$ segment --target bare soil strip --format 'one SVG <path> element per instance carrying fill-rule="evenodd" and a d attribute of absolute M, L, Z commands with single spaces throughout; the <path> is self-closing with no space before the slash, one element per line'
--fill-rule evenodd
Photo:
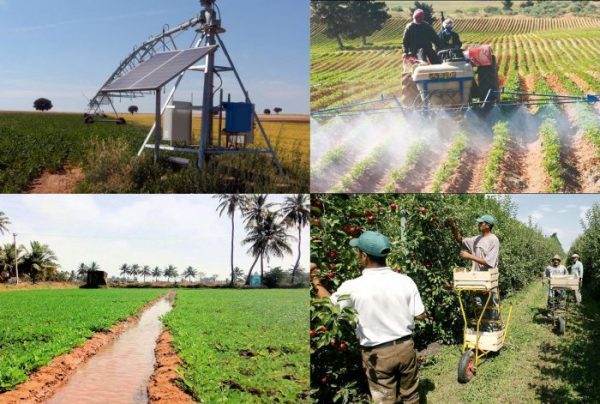
<path fill-rule="evenodd" d="M 181 376 L 176 370 L 181 366 L 182 362 L 175 352 L 172 346 L 173 338 L 168 330 L 164 330 L 157 341 L 155 352 L 156 361 L 154 374 L 152 375 L 148 384 L 148 395 L 150 403 L 173 403 L 177 404 L 190 403 L 194 402 L 193 398 L 180 388 L 181 382 Z"/>
<path fill-rule="evenodd" d="M 38 178 L 33 181 L 24 193 L 31 194 L 66 194 L 73 193 L 76 187 L 85 177 L 83 170 L 79 167 L 65 167 L 57 172 L 53 173 L 46 171 Z"/>
<path fill-rule="evenodd" d="M 108 331 L 95 333 L 87 342 L 67 353 L 54 358 L 49 364 L 39 369 L 30 376 L 28 380 L 17 386 L 15 390 L 0 394 L 0 403 L 4 404 L 21 403 L 40 403 L 44 402 L 54 395 L 68 380 L 76 371 L 79 367 L 100 351 L 105 346 L 114 340 L 125 331 L 136 324 L 141 314 L 165 296 L 161 296 L 145 305 L 138 313 L 115 325 Z"/>
<path fill-rule="evenodd" d="M 495 187 L 496 191 L 500 193 L 523 193 L 527 186 L 527 184 L 525 177 L 525 168 L 526 152 L 524 147 L 518 143 L 515 139 L 511 139 L 507 147 L 507 151 L 502 162 L 500 164 L 500 174 Z"/>

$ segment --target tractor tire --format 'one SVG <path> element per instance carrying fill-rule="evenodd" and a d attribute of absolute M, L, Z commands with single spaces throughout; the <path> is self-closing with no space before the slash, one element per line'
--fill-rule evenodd
<path fill-rule="evenodd" d="M 421 96 L 416 84 L 413 80 L 411 73 L 402 73 L 402 91 L 400 101 L 403 107 L 411 108 L 412 107 L 420 107 L 422 104 Z"/>
<path fill-rule="evenodd" d="M 566 319 L 563 317 L 559 317 L 558 320 L 557 327 L 557 331 L 558 335 L 563 335 L 565 334 L 566 326 Z"/>
<path fill-rule="evenodd" d="M 478 67 L 477 75 L 478 79 L 477 91 L 480 101 L 484 101 L 489 90 L 498 91 L 498 70 L 495 56 L 492 57 L 492 66 L 484 66 Z M 498 99 L 498 94 L 491 94 L 488 98 L 488 102 L 495 103 Z"/>
<path fill-rule="evenodd" d="M 93 116 L 87 115 L 89 116 L 86 116 L 84 120 L 85 124 L 92 124 L 94 123 L 94 119 Z"/>
<path fill-rule="evenodd" d="M 474 357 L 474 352 L 471 350 L 467 350 L 461 357 L 459 362 L 458 371 L 458 383 L 467 383 L 472 380 L 475 371 L 474 368 L 475 364 Z"/>
<path fill-rule="evenodd" d="M 126 120 L 123 118 L 118 118 L 118 120 L 116 122 L 117 125 L 126 125 Z"/>

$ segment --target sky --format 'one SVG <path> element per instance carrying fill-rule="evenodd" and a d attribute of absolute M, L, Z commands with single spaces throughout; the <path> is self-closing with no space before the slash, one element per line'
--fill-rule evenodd
<path fill-rule="evenodd" d="M 594 203 L 600 203 L 600 195 L 590 194 L 586 195 L 574 194 L 544 194 L 540 195 L 534 194 L 526 194 L 522 195 L 513 195 L 512 200 L 518 204 L 517 219 L 527 223 L 529 217 L 542 228 L 545 235 L 550 235 L 556 233 L 566 253 L 575 239 L 584 232 L 581 222 L 585 217 L 585 213 L 591 208 Z"/>
<path fill-rule="evenodd" d="M 56 112 L 84 112 L 87 104 L 86 98 L 91 98 L 133 48 L 151 37 L 161 33 L 166 23 L 174 27 L 196 16 L 202 10 L 198 0 L 102 0 L 62 0 L 54 1 L 32 0 L 0 0 L 0 47 L 2 51 L 0 67 L 0 110 L 32 110 L 33 101 L 41 96 L 52 100 Z M 286 113 L 309 113 L 309 6 L 307 1 L 291 0 L 218 0 L 226 33 L 221 36 L 258 111 L 279 106 Z M 187 101 L 192 97 L 200 104 L 203 79 L 200 72 L 188 72 L 176 96 L 176 100 Z M 117 110 L 122 113 L 132 104 L 138 105 L 141 112 L 152 112 L 154 97 L 148 96 L 143 99 L 117 101 Z M 232 93 L 232 101 L 240 101 L 242 95 L 232 73 L 224 73 L 224 91 Z M 190 46 L 196 33 L 192 29 L 176 39 L 179 48 Z M 217 64 L 224 64 L 222 56 L 217 54 Z"/>
<path fill-rule="evenodd" d="M 221 218 L 216 211 L 218 200 L 209 195 L 74 195 L 67 196 L 46 195 L 0 195 L 0 211 L 4 212 L 11 222 L 9 226 L 10 234 L 0 235 L 0 243 L 12 243 L 12 232 L 18 233 L 17 244 L 28 246 L 31 240 L 36 240 L 48 245 L 57 254 L 62 270 L 76 270 L 80 263 L 90 264 L 93 260 L 111 276 L 119 274 L 118 268 L 124 263 L 164 267 L 170 264 L 175 265 L 180 273 L 190 265 L 210 276 L 218 273 L 220 281 L 230 276 L 230 254 L 231 220 L 225 213 Z M 253 260 L 240 241 L 246 236 L 242 220 L 238 213 L 235 218 L 234 265 L 238 266 L 247 274 Z M 271 259 L 270 266 L 280 266 L 287 270 L 296 262 L 297 240 L 291 242 L 293 254 L 282 259 Z M 309 228 L 305 227 L 302 236 L 302 254 L 301 265 L 307 269 L 309 258 Z M 285 195 L 269 195 L 269 202 L 282 203 Z M 294 236 L 298 235 L 297 228 L 288 232 Z"/>

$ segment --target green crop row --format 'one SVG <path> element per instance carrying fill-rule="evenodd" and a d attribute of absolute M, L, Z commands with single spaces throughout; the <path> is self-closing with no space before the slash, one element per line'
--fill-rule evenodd
<path fill-rule="evenodd" d="M 0 117 L 0 192 L 9 193 L 17 193 L 22 191 L 32 180 L 40 175 L 44 170 L 56 171 L 62 168 L 65 164 L 79 165 L 84 158 L 88 146 L 91 140 L 103 140 L 122 139 L 128 144 L 132 157 L 143 140 L 146 131 L 138 126 L 128 125 L 102 124 L 86 125 L 81 115 L 34 114 L 24 113 L 20 114 L 10 113 L 2 113 Z"/>
<path fill-rule="evenodd" d="M 539 129 L 539 135 L 542 140 L 542 148 L 544 155 L 544 169 L 550 180 L 548 191 L 553 193 L 560 192 L 564 189 L 565 183 L 563 178 L 564 172 L 561 162 L 560 152 L 561 148 L 560 137 L 556 127 L 556 121 L 551 118 L 547 118 L 542 124 Z"/>
<path fill-rule="evenodd" d="M 586 105 L 587 106 L 580 106 L 577 110 L 577 123 L 582 129 L 585 137 L 595 146 L 596 150 L 596 154 L 600 157 L 600 122 L 596 114 L 591 107 Z"/>
<path fill-rule="evenodd" d="M 435 173 L 432 188 L 432 192 L 440 192 L 442 186 L 448 179 L 459 165 L 462 154 L 467 145 L 467 138 L 464 132 L 456 132 L 456 137 L 444 161 Z"/>
<path fill-rule="evenodd" d="M 338 184 L 332 188 L 330 192 L 339 193 L 347 192 L 353 184 L 360 180 L 368 171 L 372 167 L 379 162 L 382 156 L 389 146 L 385 143 L 379 145 L 364 159 L 354 164 L 349 172 L 341 178 Z"/>
<path fill-rule="evenodd" d="M 309 296 L 305 289 L 295 290 L 217 290 L 179 291 L 174 309 L 163 320 L 173 335 L 175 348 L 184 363 L 182 372 L 185 386 L 200 402 L 280 402 L 293 403 L 305 401 L 309 388 L 309 351 L 307 327 L 307 315 L 309 308 Z"/>
<path fill-rule="evenodd" d="M 504 158 L 509 140 L 509 130 L 507 122 L 497 122 L 493 128 L 494 138 L 492 144 L 492 148 L 488 157 L 488 161 L 484 170 L 484 177 L 483 184 L 484 192 L 488 192 L 491 193 L 495 191 L 495 185 L 500 173 L 500 164 Z"/>
<path fill-rule="evenodd" d="M 390 178 L 388 182 L 385 186 L 385 192 L 392 193 L 396 192 L 396 185 L 400 182 L 404 180 L 409 172 L 414 169 L 419 159 L 425 150 L 426 143 L 422 141 L 412 144 L 409 149 L 407 153 L 406 160 L 403 165 L 399 168 L 394 170 L 390 173 Z"/>
<path fill-rule="evenodd" d="M 102 290 L 71 290 L 25 291 L 6 292 L 1 294 L 0 327 L 0 392 L 12 389 L 18 384 L 24 382 L 33 371 L 47 364 L 55 357 L 70 351 L 75 347 L 82 344 L 96 332 L 109 330 L 114 324 L 139 312 L 141 307 L 164 292 L 157 290 L 120 290 L 116 289 Z"/>

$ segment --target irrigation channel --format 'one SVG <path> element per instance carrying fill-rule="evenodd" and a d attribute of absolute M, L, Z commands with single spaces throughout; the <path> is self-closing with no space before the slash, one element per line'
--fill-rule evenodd
<path fill-rule="evenodd" d="M 155 357 L 154 353 L 156 342 L 163 327 L 161 316 L 172 310 L 175 293 L 169 293 L 144 312 L 138 322 L 134 324 L 77 370 L 69 380 L 48 402 L 53 404 L 88 403 L 148 403 L 147 383 L 154 370 Z"/>

